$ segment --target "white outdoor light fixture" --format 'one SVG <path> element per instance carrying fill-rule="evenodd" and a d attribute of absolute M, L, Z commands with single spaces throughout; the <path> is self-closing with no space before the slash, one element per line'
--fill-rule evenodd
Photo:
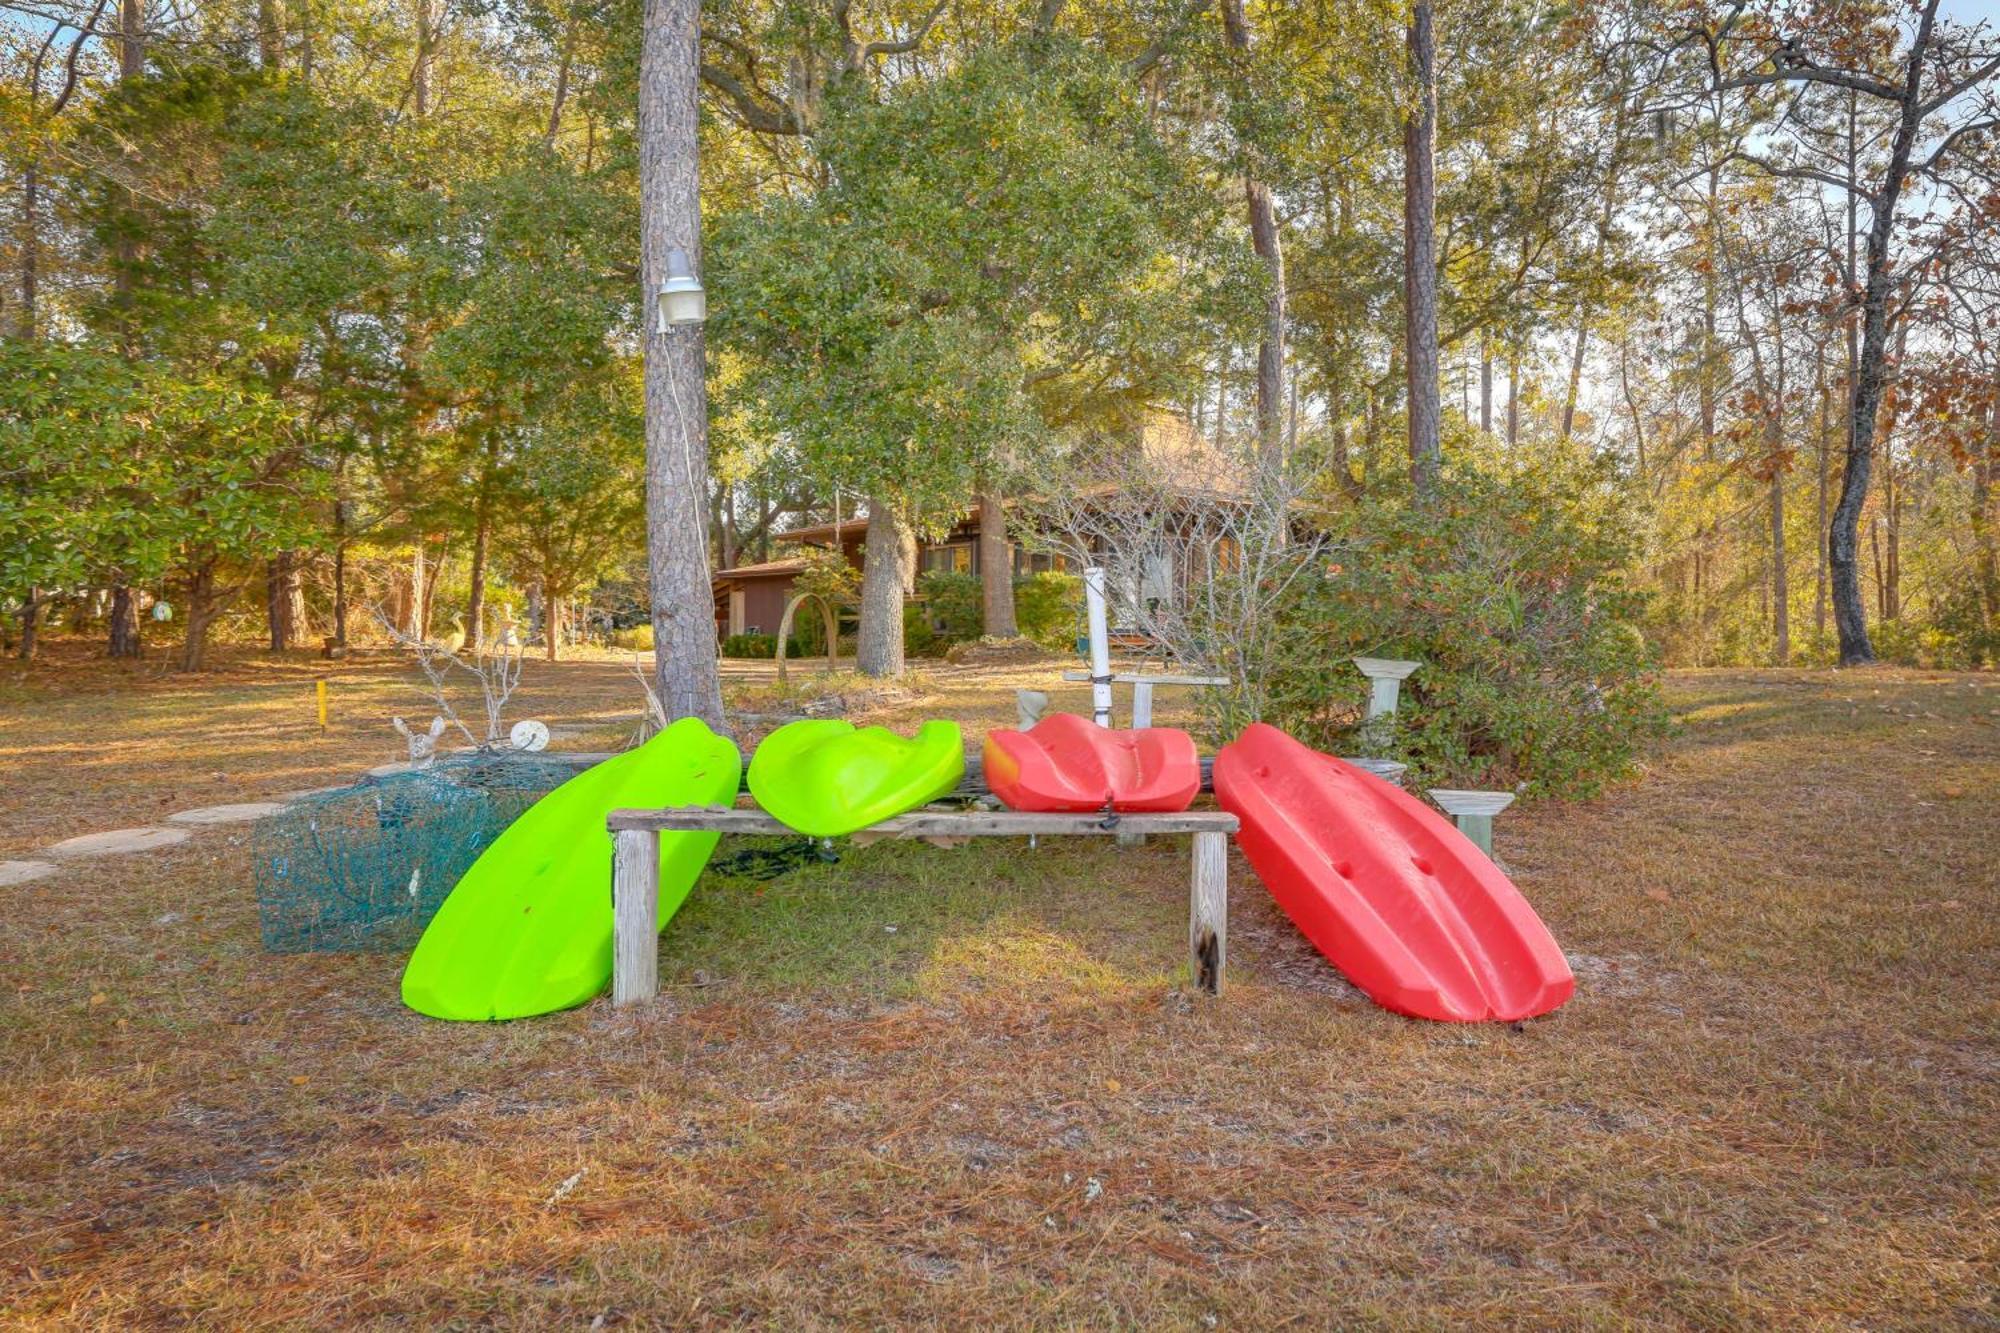
<path fill-rule="evenodd" d="M 671 327 L 702 324 L 706 317 L 706 300 L 704 287 L 694 273 L 687 251 L 674 245 L 666 256 L 666 276 L 657 295 L 658 331 L 664 335 Z"/>

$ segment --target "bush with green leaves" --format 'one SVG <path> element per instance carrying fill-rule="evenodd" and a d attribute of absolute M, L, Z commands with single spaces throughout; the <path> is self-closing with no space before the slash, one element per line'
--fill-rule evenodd
<path fill-rule="evenodd" d="M 1083 598 L 1082 580 L 1079 576 L 1059 571 L 1044 571 L 1015 580 L 1016 619 L 1020 634 L 1049 649 L 1066 649 L 1072 646 L 1077 635 Z"/>
<path fill-rule="evenodd" d="M 955 644 L 980 637 L 984 626 L 983 589 L 978 575 L 953 571 L 930 571 L 918 579 L 918 591 L 931 634 L 931 650 L 939 653 Z"/>
<path fill-rule="evenodd" d="M 654 650 L 654 627 L 648 622 L 613 631 L 611 638 L 612 645 L 622 650 L 637 652 L 650 652 Z"/>
<path fill-rule="evenodd" d="M 1620 493 L 1602 470 L 1580 465 L 1496 478 L 1461 472 L 1446 477 L 1431 500 L 1414 504 L 1406 496 L 1366 500 L 1334 516 L 1336 543 L 1289 599 L 1268 686 L 1267 719 L 1323 750 L 1357 754 L 1369 684 L 1349 660 L 1355 656 L 1415 659 L 1423 665 L 1405 681 L 1389 755 L 1411 764 L 1413 784 L 1487 789 L 1522 788 L 1534 794 L 1586 795 L 1633 769 L 1641 742 L 1666 725 L 1651 652 L 1634 624 L 1641 602 L 1621 578 L 1632 543 Z"/>
<path fill-rule="evenodd" d="M 757 633 L 743 633 L 726 636 L 721 646 L 721 655 L 726 658 L 770 659 L 775 657 L 777 640 L 772 635 Z"/>

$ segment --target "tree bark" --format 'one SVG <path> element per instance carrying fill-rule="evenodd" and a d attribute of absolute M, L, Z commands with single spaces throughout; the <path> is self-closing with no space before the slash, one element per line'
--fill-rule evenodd
<path fill-rule="evenodd" d="M 1415 110 L 1406 116 L 1404 161 L 1405 354 L 1408 390 L 1408 443 L 1413 482 L 1420 497 L 1434 489 L 1441 463 L 1437 315 L 1437 273 L 1435 247 L 1435 128 L 1437 112 L 1436 53 L 1431 0 L 1415 0 L 1407 33 L 1409 75 L 1414 84 Z"/>
<path fill-rule="evenodd" d="M 39 175 L 37 162 L 31 157 L 22 169 L 21 238 L 19 257 L 20 310 L 15 324 L 21 339 L 32 341 L 38 334 L 39 231 Z"/>
<path fill-rule="evenodd" d="M 1482 333 L 1480 345 L 1480 371 L 1479 375 L 1480 427 L 1482 434 L 1491 436 L 1493 424 L 1493 366 L 1490 346 L 1486 336 Z"/>
<path fill-rule="evenodd" d="M 1506 425 L 1506 441 L 1510 448 L 1518 443 L 1520 423 L 1519 400 L 1519 355 L 1517 351 L 1510 353 L 1508 365 L 1508 399 Z"/>
<path fill-rule="evenodd" d="M 267 563 L 267 622 L 270 651 L 283 652 L 293 647 L 303 627 L 299 612 L 302 599 L 296 552 L 278 551 Z"/>
<path fill-rule="evenodd" d="M 189 578 L 184 637 L 177 664 L 179 671 L 198 672 L 205 669 L 208 634 L 212 624 L 229 595 L 229 591 L 218 592 L 215 585 L 213 560 L 195 569 Z"/>
<path fill-rule="evenodd" d="M 2000 469 L 2000 375 L 1996 380 L 1988 433 L 1983 450 L 1974 457 L 1971 480 L 1971 523 L 1975 552 L 1975 567 L 1979 584 L 1982 627 L 1990 637 L 2000 626 L 2000 550 L 1997 550 L 1991 507 L 1996 469 Z"/>
<path fill-rule="evenodd" d="M 333 636 L 335 646 L 345 648 L 347 640 L 346 558 L 347 554 L 347 501 L 337 497 L 334 504 Z"/>
<path fill-rule="evenodd" d="M 38 626 L 41 601 L 39 589 L 31 588 L 18 614 L 19 637 L 16 655 L 20 661 L 31 661 L 36 657 Z"/>
<path fill-rule="evenodd" d="M 485 639 L 483 628 L 486 587 L 486 567 L 488 552 L 490 523 L 487 497 L 482 493 L 476 505 L 474 539 L 469 572 L 466 623 L 467 645 L 476 653 L 484 647 Z"/>
<path fill-rule="evenodd" d="M 430 77 L 434 52 L 434 17 L 432 8 L 433 0 L 416 0 L 417 45 L 411 83 L 412 101 L 416 117 L 422 120 L 430 112 Z"/>
<path fill-rule="evenodd" d="M 647 339 L 645 363 L 648 545 L 658 698 L 670 719 L 697 715 L 718 729 L 724 725 L 704 513 L 708 489 L 707 410 L 704 334 L 701 325 L 675 327 Z M 700 272 L 698 128 L 699 66 L 699 0 L 646 0 L 640 76 L 639 139 L 642 217 L 642 307 L 651 323 L 654 297 L 665 280 L 668 249 L 679 245 Z"/>
<path fill-rule="evenodd" d="M 403 631 L 411 639 L 421 641 L 426 635 L 425 622 L 424 592 L 428 565 L 424 550 L 424 540 L 421 535 L 415 540 L 409 574 L 409 596 Z"/>
<path fill-rule="evenodd" d="M 908 525 L 895 501 L 878 496 L 870 498 L 864 553 L 860 616 L 856 657 L 858 670 L 865 675 L 878 678 L 899 676 L 904 670 L 903 605 L 913 572 L 905 567 L 913 545 Z"/>
<path fill-rule="evenodd" d="M 546 661 L 558 662 L 563 631 L 566 598 L 551 595 L 547 598 L 544 610 L 544 636 Z"/>
<path fill-rule="evenodd" d="M 1770 524 L 1772 547 L 1772 618 L 1774 629 L 1774 664 L 1780 667 L 1789 666 L 1790 655 L 1788 570 L 1785 539 L 1784 470 L 1774 465 L 1769 487 Z"/>
<path fill-rule="evenodd" d="M 141 629 L 136 597 L 131 586 L 120 583 L 112 589 L 108 623 L 108 655 L 113 658 L 137 659 L 142 653 Z"/>
<path fill-rule="evenodd" d="M 284 37 L 284 16 L 282 0 L 258 0 L 257 11 L 259 62 L 262 69 L 273 71 L 282 68 Z"/>
<path fill-rule="evenodd" d="M 1819 404 L 1816 438 L 1817 466 L 1817 496 L 1814 531 L 1816 535 L 1827 530 L 1830 468 L 1830 395 L 1825 383 L 1823 364 L 1817 376 Z M 1825 545 L 1815 539 L 1815 653 L 1822 647 L 1826 632 L 1828 583 L 1828 571 Z"/>
<path fill-rule="evenodd" d="M 1893 277 L 1890 252 L 1898 204 L 1906 183 L 1925 108 L 1920 96 L 1922 75 L 1930 55 L 1938 0 L 1931 0 L 1918 17 L 1918 29 L 1906 56 L 1899 114 L 1880 188 L 1871 197 L 1871 219 L 1865 246 L 1867 270 L 1861 309 L 1862 329 L 1849 415 L 1851 436 L 1827 542 L 1835 617 L 1842 666 L 1874 662 L 1860 588 L 1858 543 L 1859 521 L 1868 493 L 1877 416 L 1883 396 L 1888 335 L 1888 298 Z"/>
<path fill-rule="evenodd" d="M 981 491 L 978 551 L 982 588 L 984 634 L 989 636 L 1010 638 L 1018 636 L 1014 591 L 1012 547 L 1007 536 L 1003 494 L 998 487 L 989 484 Z"/>
<path fill-rule="evenodd" d="M 120 18 L 117 44 L 121 79 L 131 79 L 143 75 L 146 56 L 146 0 L 120 0 Z"/>
<path fill-rule="evenodd" d="M 1244 187 L 1254 252 L 1266 270 L 1267 287 L 1264 303 L 1264 322 L 1260 333 L 1256 387 L 1256 418 L 1259 452 L 1267 464 L 1281 458 L 1283 450 L 1281 415 L 1283 406 L 1286 316 L 1286 282 L 1282 244 L 1270 187 L 1246 167 Z M 1222 14 L 1228 46 L 1246 59 L 1251 45 L 1242 0 L 1222 0 Z"/>

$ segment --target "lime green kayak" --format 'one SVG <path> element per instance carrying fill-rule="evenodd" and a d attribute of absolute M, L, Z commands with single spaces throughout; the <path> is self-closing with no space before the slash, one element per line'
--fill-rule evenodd
<path fill-rule="evenodd" d="M 478 1021 L 532 1016 L 584 1004 L 607 987 L 612 967 L 612 842 L 604 823 L 611 809 L 733 804 L 743 766 L 736 746 L 697 718 L 683 718 L 638 747 L 579 774 L 536 803 L 502 833 L 456 884 L 421 937 L 402 976 L 402 1001 L 420 1013 L 443 1019 Z M 716 832 L 662 833 L 659 918 L 662 928 L 678 910 L 718 841 Z"/>
<path fill-rule="evenodd" d="M 760 743 L 749 766 L 748 787 L 764 810 L 793 829 L 817 837 L 842 836 L 924 804 L 954 790 L 965 773 L 965 759 L 960 729 L 955 722 L 935 720 L 923 723 L 915 738 L 906 738 L 878 725 L 857 729 L 848 721 L 829 719 L 802 719 L 778 728 Z"/>

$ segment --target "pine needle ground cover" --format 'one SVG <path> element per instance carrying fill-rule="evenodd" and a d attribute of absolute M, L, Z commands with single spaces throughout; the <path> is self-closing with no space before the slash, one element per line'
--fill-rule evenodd
<path fill-rule="evenodd" d="M 58 876 L 0 892 L 0 1321 L 47 1326 L 469 1324 L 530 1328 L 669 1324 L 1242 1327 L 1385 1323 L 1933 1326 L 1994 1318 L 2000 1130 L 2000 682 L 1990 677 L 1872 672 L 1681 674 L 1668 683 L 1680 727 L 1636 780 L 1585 804 L 1528 806 L 1499 820 L 1496 844 L 1577 965 L 1577 999 L 1522 1031 L 1416 1024 L 1371 1008 L 1317 961 L 1237 860 L 1233 873 L 1230 989 L 1219 1004 L 1193 1000 L 1177 984 L 1186 895 L 1184 846 L 875 845 L 768 882 L 706 878 L 663 941 L 663 1000 L 645 1012 L 582 1011 L 506 1026 L 441 1026 L 400 1009 L 395 955 L 270 955 L 260 949 L 247 833 L 221 828 L 147 856 L 70 862 Z M 0 675 L 5 855 L 194 805 L 341 781 L 385 755 L 386 715 L 421 708 L 393 662 L 340 664 L 354 730 L 316 741 L 300 688 L 314 667 L 243 659 L 203 680 L 101 680 L 88 671 Z M 531 664 L 524 712 L 613 741 L 634 704 L 617 664 Z M 1011 716 L 1013 687 L 1046 682 L 1046 671 L 937 672 L 870 722 L 954 715 L 974 734 Z"/>

